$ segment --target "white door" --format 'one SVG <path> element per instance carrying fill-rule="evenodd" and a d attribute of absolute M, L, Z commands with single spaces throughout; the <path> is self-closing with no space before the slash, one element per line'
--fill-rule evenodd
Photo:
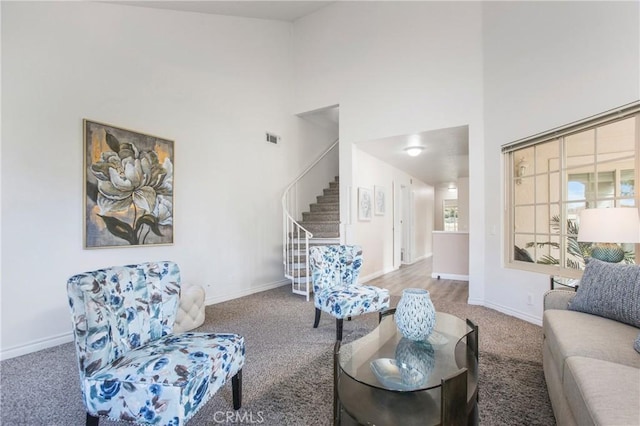
<path fill-rule="evenodd" d="M 394 181 L 392 184 L 393 222 L 393 268 L 396 269 L 400 267 L 402 260 L 401 254 L 402 252 L 402 217 L 401 188 L 400 184 Z"/>

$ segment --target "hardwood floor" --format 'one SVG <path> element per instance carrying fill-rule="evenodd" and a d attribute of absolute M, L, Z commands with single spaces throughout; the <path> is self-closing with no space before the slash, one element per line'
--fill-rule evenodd
<path fill-rule="evenodd" d="M 402 294 L 402 290 L 406 288 L 423 288 L 429 291 L 432 301 L 436 302 L 453 302 L 466 303 L 468 298 L 468 282 L 443 279 L 437 279 L 431 278 L 432 268 L 432 263 L 431 258 L 419 261 L 411 265 L 402 265 L 399 269 L 369 281 L 366 284 L 380 287 L 388 289 L 392 297 L 392 302 L 397 301 Z"/>

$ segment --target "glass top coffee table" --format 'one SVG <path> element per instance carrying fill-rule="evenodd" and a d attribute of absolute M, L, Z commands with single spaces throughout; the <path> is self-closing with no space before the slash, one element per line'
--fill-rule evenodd
<path fill-rule="evenodd" d="M 334 353 L 334 425 L 369 424 L 379 426 L 398 426 L 451 424 L 456 425 L 477 424 L 478 357 L 478 328 L 473 323 L 445 313 L 437 312 L 435 330 L 428 339 L 418 342 L 404 338 L 397 328 L 393 316 L 394 310 L 390 310 L 382 319 L 378 327 L 366 336 L 347 344 L 336 343 Z"/>

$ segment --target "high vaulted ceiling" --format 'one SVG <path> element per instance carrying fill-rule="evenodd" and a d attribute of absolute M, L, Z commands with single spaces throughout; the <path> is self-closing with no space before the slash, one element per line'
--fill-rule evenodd
<path fill-rule="evenodd" d="M 361 142 L 357 144 L 360 149 L 378 158 L 434 187 L 443 187 L 456 182 L 459 177 L 469 177 L 468 144 L 468 126 L 457 127 L 434 130 Z M 331 1 L 251 1 L 247 0 L 227 1 L 213 1 L 209 0 L 193 1 L 165 1 L 149 0 L 127 1 L 106 1 L 126 5 L 181 11 L 276 20 L 292 22 L 335 2 Z M 338 106 L 307 114 L 306 118 L 323 125 L 338 126 Z M 424 146 L 422 153 L 416 157 L 410 157 L 404 149 L 412 144 Z"/>

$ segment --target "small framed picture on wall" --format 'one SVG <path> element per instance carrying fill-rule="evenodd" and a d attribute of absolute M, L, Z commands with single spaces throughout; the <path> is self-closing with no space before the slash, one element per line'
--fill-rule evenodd
<path fill-rule="evenodd" d="M 385 205 L 386 201 L 385 196 L 385 188 L 380 186 L 374 186 L 374 209 L 375 215 L 385 215 Z"/>
<path fill-rule="evenodd" d="M 362 221 L 368 221 L 372 219 L 373 202 L 371 189 L 359 187 L 358 190 L 358 219 Z"/>

